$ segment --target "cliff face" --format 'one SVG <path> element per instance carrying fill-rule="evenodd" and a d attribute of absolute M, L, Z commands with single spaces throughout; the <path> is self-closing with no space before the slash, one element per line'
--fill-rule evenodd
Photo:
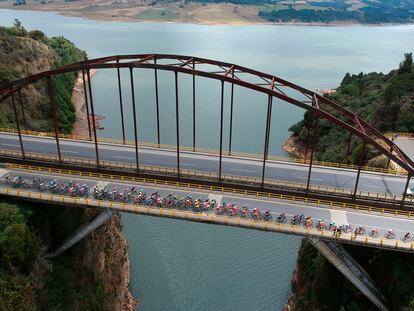
<path fill-rule="evenodd" d="M 95 274 L 95 279 L 99 279 L 99 276 L 103 275 L 103 283 L 105 290 L 107 302 L 105 306 L 105 310 L 134 311 L 138 303 L 132 296 L 129 290 L 130 276 L 130 262 L 128 256 L 128 243 L 123 236 L 122 231 L 121 216 L 115 215 L 105 225 L 99 228 L 88 237 L 86 242 L 87 244 L 88 253 L 85 257 L 85 264 L 92 267 L 96 265 Z"/>
<path fill-rule="evenodd" d="M 87 310 L 134 311 L 137 303 L 128 290 L 130 279 L 130 263 L 128 257 L 128 244 L 123 236 L 120 216 L 116 216 L 63 254 L 50 261 L 44 259 L 44 254 L 59 245 L 81 225 L 92 220 L 99 212 L 94 210 L 44 206 L 18 202 L 16 208 L 7 204 L 0 204 L 0 220 L 2 214 L 9 225 L 4 229 L 6 233 L 27 223 L 26 235 L 31 239 L 27 241 L 30 248 L 23 245 L 17 257 L 26 259 L 20 264 L 13 262 L 0 262 L 0 310 Z M 0 27 L 0 84 L 56 67 L 85 59 L 85 54 L 63 37 L 49 38 L 39 31 L 26 31 L 17 20 L 13 28 Z M 70 132 L 77 118 L 77 128 L 78 134 L 87 135 L 87 121 L 84 108 L 81 80 L 76 81 L 76 75 L 67 75 L 53 80 L 53 86 L 57 101 L 58 114 L 64 117 L 62 132 Z M 48 131 L 50 124 L 48 103 L 44 81 L 21 90 L 29 129 Z M 14 118 L 10 103 L 4 102 L 0 111 L 0 127 L 15 127 Z M 15 251 L 15 247 L 6 248 L 2 243 L 2 220 L 0 223 L 0 254 Z M 8 216 L 10 207 L 17 212 L 20 209 L 27 211 L 18 217 Z M 73 94 L 77 95 L 77 104 L 79 109 L 75 109 L 71 99 Z M 18 224 L 15 219 L 22 219 Z"/>

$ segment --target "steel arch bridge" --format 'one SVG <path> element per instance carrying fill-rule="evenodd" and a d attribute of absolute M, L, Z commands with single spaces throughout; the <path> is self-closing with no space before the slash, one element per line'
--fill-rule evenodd
<path fill-rule="evenodd" d="M 184 181 L 188 180 L 217 185 L 236 185 L 243 189 L 264 190 L 282 193 L 305 193 L 305 196 L 350 201 L 360 200 L 383 206 L 396 203 L 396 195 L 392 203 L 386 198 L 363 196 L 358 189 L 360 176 L 367 147 L 369 145 L 407 172 L 407 178 L 399 194 L 406 192 L 414 171 L 414 163 L 396 144 L 354 113 L 342 107 L 333 101 L 314 92 L 275 76 L 234 64 L 213 60 L 189 56 L 161 54 L 138 54 L 136 55 L 117 55 L 84 61 L 53 70 L 42 72 L 25 78 L 10 82 L 0 86 L 0 105 L 4 105 L 8 99 L 12 104 L 20 148 L 17 153 L 3 152 L 0 157 L 0 161 L 48 166 L 60 168 L 73 168 L 105 172 L 112 172 L 121 168 L 127 173 L 133 175 L 162 177 L 171 180 Z M 89 140 L 94 147 L 95 159 L 87 161 L 74 160 L 61 154 L 62 136 L 59 132 L 57 112 L 53 89 L 52 79 L 62 74 L 82 72 L 87 114 L 95 115 L 94 102 L 90 74 L 91 69 L 117 70 L 118 83 L 116 88 L 119 93 L 120 116 L 122 125 L 123 144 L 126 144 L 120 69 L 129 69 L 134 123 L 135 164 L 128 167 L 116 165 L 108 161 L 102 160 L 95 118 L 88 118 Z M 181 166 L 180 159 L 184 147 L 180 144 L 179 121 L 179 75 L 192 76 L 193 130 L 193 153 L 196 149 L 195 134 L 195 85 L 197 76 L 221 82 L 220 113 L 220 144 L 216 157 L 219 163 L 217 172 L 208 176 L 197 174 L 197 169 L 191 173 Z M 153 70 L 156 96 L 157 128 L 158 147 L 160 147 L 160 129 L 158 71 L 165 71 L 174 73 L 176 142 L 175 148 L 176 156 L 176 167 L 172 170 L 155 169 L 141 164 L 140 153 L 141 146 L 138 138 L 133 71 L 140 69 Z M 231 141 L 233 136 L 238 134 L 232 132 L 233 105 L 234 99 L 234 85 L 267 95 L 266 129 L 264 139 L 264 148 L 261 161 L 261 178 L 252 179 L 232 178 L 223 174 L 223 156 L 224 90 L 225 84 L 231 85 L 231 106 L 230 117 L 229 156 L 231 155 Z M 273 99 L 277 99 L 310 112 L 312 125 L 307 129 L 310 137 L 306 151 L 308 160 L 303 163 L 308 166 L 306 182 L 300 187 L 296 185 L 292 186 L 272 182 L 265 178 L 266 167 L 269 163 L 269 146 Z M 343 153 L 347 158 L 353 137 L 359 138 L 363 144 L 359 165 L 355 168 L 356 178 L 354 189 L 345 195 L 332 191 L 325 192 L 313 187 L 311 175 L 315 166 L 313 158 L 318 119 L 324 119 L 340 127 L 348 133 L 347 149 Z M 57 157 L 40 156 L 25 150 L 24 141 L 27 130 L 24 108 L 21 95 L 22 89 L 45 79 L 46 81 L 57 152 Z M 405 196 L 401 195 L 397 203 L 404 207 Z M 19 118 L 19 106 L 23 116 Z M 22 118 L 25 130 L 21 128 Z"/>

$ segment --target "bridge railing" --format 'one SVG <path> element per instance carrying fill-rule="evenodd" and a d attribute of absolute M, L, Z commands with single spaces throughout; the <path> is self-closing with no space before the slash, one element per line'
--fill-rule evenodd
<path fill-rule="evenodd" d="M 309 186 L 305 183 L 291 182 L 281 180 L 269 179 L 265 179 L 263 184 L 267 187 L 273 189 L 297 191 L 303 192 L 307 191 L 316 194 L 327 194 L 347 198 L 352 197 L 354 193 L 353 189 L 338 188 L 311 184 Z M 406 206 L 414 204 L 414 198 L 401 195 L 373 192 L 368 192 L 359 190 L 356 194 L 358 198 L 394 204 L 398 204 L 404 199 Z M 180 169 L 180 176 L 192 179 L 199 179 L 217 181 L 219 177 L 217 173 L 213 172 L 209 172 L 187 169 Z M 255 177 L 251 177 L 227 174 L 221 174 L 222 181 L 236 184 L 261 185 L 262 179 Z M 152 165 L 140 165 L 140 172 L 154 175 L 177 176 L 177 168 L 156 166 Z M 92 168 L 96 167 L 96 160 L 91 159 L 87 159 L 69 156 L 62 156 L 62 161 L 73 165 Z M 103 167 L 108 167 L 113 169 L 132 170 L 136 169 L 136 164 L 130 163 L 101 160 L 99 164 Z M 59 160 L 57 156 L 37 153 L 25 152 L 26 159 L 27 158 L 39 161 L 56 162 Z M 22 153 L 20 151 L 0 150 L 0 156 L 20 158 Z"/>
<path fill-rule="evenodd" d="M 366 165 L 361 167 L 361 170 L 364 171 L 382 173 L 386 174 L 407 175 L 407 171 L 403 169 L 394 167 L 389 168 L 375 167 Z M 359 166 L 357 165 L 342 163 L 325 161 L 321 161 L 313 159 L 313 165 L 320 166 L 354 170 L 358 170 Z M 251 153 L 226 150 L 222 152 L 224 156 L 250 159 L 254 159 L 262 161 L 264 155 Z M 269 155 L 267 157 L 267 161 L 284 162 L 309 165 L 310 161 L 309 159 L 305 160 L 300 158 L 275 156 Z M 203 153 L 211 155 L 219 155 L 220 150 L 209 148 L 194 147 L 184 146 L 180 146 L 180 150 L 184 152 L 192 152 Z M 124 140 L 109 138 L 96 138 L 99 143 L 134 146 L 135 142 L 132 140 Z M 176 145 L 162 144 L 150 143 L 152 142 L 139 141 L 140 147 L 154 148 L 168 150 L 176 150 Z M 67 134 L 60 133 L 59 137 L 63 139 L 86 141 L 93 141 L 90 137 L 85 135 Z M 54 138 L 56 133 L 25 130 L 21 130 L 21 134 L 43 137 L 47 137 Z M 17 130 L 13 128 L 0 128 L 0 132 L 17 134 Z"/>
<path fill-rule="evenodd" d="M 169 187 L 176 187 L 181 189 L 211 191 L 267 199 L 285 200 L 300 203 L 305 203 L 309 205 L 332 208 L 354 210 L 371 214 L 371 213 L 408 218 L 414 217 L 414 211 L 386 208 L 380 208 L 367 205 L 310 198 L 298 195 L 278 194 L 261 191 L 254 191 L 242 189 L 235 187 L 225 187 L 194 183 L 174 181 L 152 178 L 148 178 L 108 174 L 61 169 L 17 164 L 8 164 L 9 169 L 20 169 L 29 170 L 36 172 L 50 174 L 69 175 L 73 177 L 84 177 L 101 179 L 111 181 L 129 182 L 145 184 L 160 187 L 164 186 Z"/>
<path fill-rule="evenodd" d="M 17 197 L 21 199 L 32 200 L 61 204 L 91 207 L 114 209 L 123 212 L 135 213 L 145 215 L 180 219 L 198 222 L 203 222 L 244 228 L 290 234 L 313 237 L 341 242 L 410 252 L 414 252 L 414 243 L 367 236 L 355 235 L 351 233 L 334 234 L 329 230 L 322 230 L 302 226 L 283 223 L 270 222 L 262 220 L 247 219 L 218 215 L 204 212 L 200 213 L 186 210 L 186 211 L 174 209 L 152 207 L 132 204 L 98 200 L 86 198 L 79 198 L 61 195 L 51 194 L 0 187 L 0 194 L 10 196 Z"/>

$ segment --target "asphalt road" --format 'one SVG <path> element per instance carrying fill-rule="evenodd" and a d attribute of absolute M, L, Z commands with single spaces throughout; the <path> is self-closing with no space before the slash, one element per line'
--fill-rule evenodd
<path fill-rule="evenodd" d="M 408 157 L 410 157 L 410 159 L 414 160 L 414 139 L 413 137 L 409 137 L 399 136 L 394 140 L 394 142 L 403 152 L 407 154 Z"/>
<path fill-rule="evenodd" d="M 0 187 L 12 187 L 4 182 L 4 174 L 9 173 L 11 177 L 20 176 L 30 181 L 37 177 L 41 177 L 46 183 L 56 178 L 59 181 L 66 182 L 73 180 L 82 184 L 87 184 L 90 188 L 99 183 L 105 183 L 109 189 L 117 188 L 121 191 L 127 188 L 136 187 L 145 191 L 148 195 L 158 190 L 161 196 L 165 196 L 171 193 L 183 197 L 191 194 L 194 199 L 199 198 L 203 200 L 207 198 L 216 199 L 219 204 L 224 201 L 229 202 L 236 202 L 241 206 L 246 205 L 250 210 L 256 207 L 263 211 L 268 210 L 272 212 L 274 220 L 281 213 L 286 213 L 288 220 L 294 215 L 303 213 L 306 216 L 310 216 L 315 220 L 320 219 L 324 219 L 326 223 L 335 222 L 336 225 L 349 224 L 354 228 L 360 225 L 364 226 L 369 233 L 373 228 L 377 228 L 380 233 L 380 237 L 383 237 L 387 230 L 394 229 L 396 233 L 396 239 L 401 238 L 405 233 L 410 232 L 414 235 L 414 219 L 408 219 L 405 217 L 388 214 L 383 215 L 374 213 L 369 214 L 365 212 L 351 209 L 337 209 L 322 205 L 315 205 L 307 203 L 272 199 L 233 196 L 227 194 L 211 193 L 204 191 L 197 191 L 191 188 L 191 192 L 180 190 L 176 188 L 156 187 L 140 184 L 135 184 L 128 182 L 115 182 L 81 178 L 70 176 L 56 176 L 37 172 L 31 173 L 26 171 L 14 170 L 8 171 L 4 170 L 0 170 Z"/>
<path fill-rule="evenodd" d="M 361 172 L 358 190 L 376 193 L 402 194 L 406 181 L 406 177 L 389 174 L 366 172 Z M 316 185 L 348 189 L 353 190 L 355 185 L 357 170 L 342 169 L 318 166 L 312 166 L 311 183 Z M 268 161 L 266 165 L 266 178 L 299 183 L 306 183 L 309 169 L 308 165 L 299 164 L 276 161 Z M 233 157 L 223 157 L 223 174 L 261 178 L 262 168 L 262 161 L 255 159 L 249 159 Z M 180 152 L 180 168 L 209 172 L 218 172 L 219 161 L 216 155 L 187 152 Z M 139 147 L 139 158 L 140 164 L 176 168 L 176 151 L 144 147 Z M 99 155 L 101 160 L 129 163 L 135 163 L 135 146 L 114 145 L 99 143 Z M 95 147 L 93 142 L 65 140 L 61 138 L 60 143 L 62 155 L 90 159 L 95 159 Z M 23 135 L 23 142 L 25 151 L 56 155 L 56 144 L 53 138 L 30 136 Z M 0 133 L 0 148 L 8 150 L 20 150 L 19 140 L 17 134 Z M 414 187 L 414 180 L 410 186 Z"/>

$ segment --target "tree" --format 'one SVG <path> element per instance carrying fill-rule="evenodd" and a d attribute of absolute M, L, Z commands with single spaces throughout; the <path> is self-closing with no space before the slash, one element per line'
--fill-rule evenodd
<path fill-rule="evenodd" d="M 16 18 L 15 20 L 14 18 L 14 22 L 13 25 L 17 30 L 21 30 L 23 28 L 22 25 L 21 21 L 20 20 Z"/>
<path fill-rule="evenodd" d="M 404 56 L 405 57 L 403 61 L 400 63 L 399 68 L 399 73 L 410 73 L 412 69 L 413 64 L 413 60 L 412 53 L 405 53 Z"/>

